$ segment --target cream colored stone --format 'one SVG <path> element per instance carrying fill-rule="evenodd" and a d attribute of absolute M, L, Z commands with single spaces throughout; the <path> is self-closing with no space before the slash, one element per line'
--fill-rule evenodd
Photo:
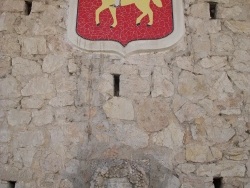
<path fill-rule="evenodd" d="M 119 97 L 114 97 L 105 103 L 103 107 L 105 114 L 106 112 L 107 117 L 117 119 L 130 120 L 134 120 L 134 110 L 132 102 L 128 99 L 123 98 Z"/>
<path fill-rule="evenodd" d="M 59 188 L 73 188 L 73 184 L 68 180 L 67 179 L 63 179 L 60 183 L 60 184 Z"/>
<path fill-rule="evenodd" d="M 34 13 L 42 12 L 45 11 L 46 7 L 46 5 L 42 2 L 33 1 L 32 4 L 32 8 L 31 12 Z"/>
<path fill-rule="evenodd" d="M 32 123 L 36 125 L 37 126 L 41 126 L 46 125 L 52 123 L 54 119 L 52 110 L 50 109 L 46 109 L 44 110 L 36 111 L 32 112 Z"/>
<path fill-rule="evenodd" d="M 70 93 L 58 93 L 56 97 L 51 99 L 49 102 L 50 105 L 54 107 L 58 107 L 69 106 L 73 104 L 74 102 L 74 96 Z"/>
<path fill-rule="evenodd" d="M 183 173 L 188 174 L 189 174 L 195 171 L 196 170 L 196 166 L 194 164 L 190 164 L 186 163 L 188 164 L 181 164 L 176 167 L 181 170 Z"/>
<path fill-rule="evenodd" d="M 41 66 L 37 63 L 35 61 L 31 61 L 27 59 L 22 59 L 24 58 L 17 57 L 12 59 L 12 67 L 13 65 L 12 71 L 12 75 L 17 76 L 22 76 L 33 75 L 37 75 L 41 74 Z"/>
<path fill-rule="evenodd" d="M 11 70 L 11 58 L 9 57 L 4 56 L 0 55 L 0 78 L 5 76 L 9 74 Z"/>
<path fill-rule="evenodd" d="M 136 126 L 135 124 L 127 124 L 123 125 L 115 125 L 115 133 L 117 138 L 117 142 L 122 144 L 127 145 L 135 149 L 143 148 L 147 146 L 148 144 L 149 136 L 143 131 L 137 127 Z"/>
<path fill-rule="evenodd" d="M 112 75 L 110 74 L 106 74 L 106 73 L 102 75 L 101 78 L 100 83 L 99 81 L 98 89 L 103 96 L 104 96 L 106 100 L 110 99 L 114 94 L 114 79 Z"/>
<path fill-rule="evenodd" d="M 39 98 L 40 97 L 32 97 L 26 98 L 26 97 L 22 99 L 21 102 L 22 108 L 26 108 L 39 109 L 43 106 L 44 102 L 44 100 Z"/>
<path fill-rule="evenodd" d="M 249 83 L 250 76 L 247 74 L 240 73 L 235 71 L 228 71 L 228 73 L 227 71 L 228 75 L 239 89 L 245 91 L 249 91 L 250 87 L 250 81 Z"/>
<path fill-rule="evenodd" d="M 191 6 L 191 16 L 192 16 L 205 19 L 209 19 L 210 17 L 209 8 L 209 4 L 207 3 L 198 3 Z"/>
<path fill-rule="evenodd" d="M 44 59 L 42 67 L 43 71 L 43 72 L 50 73 L 51 73 L 57 70 L 63 66 L 65 64 L 66 60 L 63 56 L 64 55 L 47 55 Z"/>
<path fill-rule="evenodd" d="M 12 0 L 2 0 L 4 1 L 2 7 L 0 7 L 0 10 L 4 11 L 17 12 L 22 12 L 24 11 L 25 3 L 24 1 Z"/>
<path fill-rule="evenodd" d="M 202 58 L 207 57 L 210 55 L 211 51 L 211 44 L 210 39 L 208 35 L 201 35 L 203 36 L 197 35 L 193 35 L 192 38 L 192 46 L 195 53 L 195 58 L 198 59 Z"/>
<path fill-rule="evenodd" d="M 182 71 L 182 72 L 179 77 L 178 93 L 183 96 L 187 98 L 192 101 L 196 101 L 202 99 L 207 95 L 208 95 L 208 85 L 204 76 L 202 75 L 195 75 L 190 72 L 186 71 Z"/>
<path fill-rule="evenodd" d="M 225 24 L 225 26 L 231 30 L 232 32 L 237 33 L 241 33 L 250 34 L 250 22 L 236 21 L 226 21 Z"/>
<path fill-rule="evenodd" d="M 21 94 L 20 93 L 18 83 L 14 77 L 10 76 L 6 77 L 8 78 L 0 79 L 0 99 L 15 98 L 21 97 L 20 96 Z"/>
<path fill-rule="evenodd" d="M 161 146 L 167 147 L 173 149 L 177 149 L 177 148 L 182 146 L 183 145 L 183 141 L 184 133 L 179 125 L 175 124 L 170 124 L 168 127 L 159 132 L 153 134 L 153 135 L 152 139 L 155 144 Z"/>
<path fill-rule="evenodd" d="M 1 14 L 0 17 L 0 33 L 1 31 L 5 31 L 9 30 L 10 31 L 13 27 L 14 21 L 15 23 L 16 16 L 15 14 L 7 13 L 5 12 Z"/>
<path fill-rule="evenodd" d="M 31 113 L 27 111 L 20 110 L 16 110 L 12 109 L 14 110 L 9 111 L 7 119 L 8 119 L 8 123 L 12 126 L 21 126 L 28 125 L 30 123 L 31 119 Z"/>
<path fill-rule="evenodd" d="M 30 168 L 32 164 L 33 158 L 35 154 L 36 151 L 34 147 L 29 147 L 27 148 L 17 148 L 19 149 L 15 150 L 14 155 L 14 161 L 19 162 L 21 162 L 22 163 L 24 167 L 26 167 Z"/>
<path fill-rule="evenodd" d="M 169 125 L 170 116 L 169 107 L 168 108 L 169 104 L 165 101 L 163 101 L 156 99 L 147 99 L 149 100 L 141 101 L 137 108 L 137 120 L 138 126 L 142 128 L 148 132 L 154 132 L 159 131 L 163 129 Z"/>
<path fill-rule="evenodd" d="M 45 96 L 50 96 L 54 94 L 55 92 L 53 84 L 52 84 L 50 79 L 46 77 L 37 77 L 30 80 L 30 81 L 21 91 L 22 95 L 25 96 L 37 95 L 41 95 L 47 97 Z"/>
<path fill-rule="evenodd" d="M 9 130 L 5 129 L 0 129 L 0 143 L 6 143 L 10 141 L 11 139 L 11 135 Z M 1 152 L 1 148 L 0 150 Z"/>
<path fill-rule="evenodd" d="M 235 70 L 237 70 L 241 72 L 250 72 L 250 68 L 249 64 L 250 58 L 250 54 L 246 51 L 240 50 L 236 50 L 234 53 L 234 57 L 235 57 L 232 62 L 232 64 Z"/>
<path fill-rule="evenodd" d="M 210 58 L 205 58 L 200 61 L 199 63 L 203 68 L 215 70 L 220 70 L 224 67 L 227 66 L 227 57 L 214 56 Z"/>
<path fill-rule="evenodd" d="M 234 48 L 233 40 L 231 36 L 226 34 L 221 34 L 217 33 L 215 34 L 211 34 L 210 38 L 211 40 L 211 47 L 213 54 L 222 55 L 230 55 L 232 54 L 235 47 Z"/>
<path fill-rule="evenodd" d="M 25 132 L 21 132 L 17 133 L 17 135 L 14 139 L 14 146 L 15 148 L 32 147 L 37 147 L 43 145 L 44 141 L 45 141 L 43 133 L 40 131 L 23 131 Z"/>
<path fill-rule="evenodd" d="M 153 75 L 153 89 L 151 94 L 153 98 L 156 97 L 160 96 L 167 97 L 171 97 L 174 93 L 174 85 L 169 81 L 171 78 L 170 71 L 166 69 L 158 67 L 157 66 L 154 70 Z"/>
<path fill-rule="evenodd" d="M 206 114 L 204 109 L 197 105 L 193 104 L 189 102 L 188 102 L 184 104 L 175 114 L 181 123 L 185 122 L 186 121 L 191 121 L 195 119 L 195 118 L 204 117 L 205 113 Z"/>
<path fill-rule="evenodd" d="M 73 73 L 77 72 L 78 68 L 76 64 L 75 64 L 73 60 L 70 60 L 68 64 L 68 69 L 69 73 Z"/>
<path fill-rule="evenodd" d="M 128 76 L 125 75 L 121 75 L 120 78 L 120 96 L 125 97 L 148 96 L 150 93 L 150 85 L 149 78 L 142 78 L 136 75 L 132 75 Z"/>
<path fill-rule="evenodd" d="M 46 40 L 44 37 L 39 37 L 31 38 L 25 37 L 23 38 L 22 39 L 22 53 L 25 54 L 29 54 L 33 55 L 40 54 L 46 54 L 47 51 Z"/>
<path fill-rule="evenodd" d="M 64 92 L 73 91 L 77 89 L 76 82 L 76 78 L 74 76 L 70 76 L 65 73 L 65 75 L 63 72 L 59 72 L 59 73 L 55 75 L 55 83 L 57 92 Z"/>
<path fill-rule="evenodd" d="M 188 144 L 186 147 L 186 159 L 187 161 L 198 162 L 202 163 L 205 162 L 210 162 L 218 160 L 222 158 L 222 153 L 217 148 L 211 147 L 205 145 L 199 144 L 195 144 L 195 143 L 193 144 Z"/>
<path fill-rule="evenodd" d="M 219 5 L 218 8 L 217 13 L 217 17 L 220 18 L 225 18 L 229 20 L 234 19 L 242 13 L 242 9 L 238 6 L 230 7 L 231 8 L 226 8 L 222 6 Z"/>
<path fill-rule="evenodd" d="M 179 68 L 190 71 L 192 72 L 193 70 L 193 62 L 191 58 L 189 57 L 177 57 L 175 61 L 175 62 Z"/>
<path fill-rule="evenodd" d="M 59 155 L 53 152 L 46 156 L 45 160 L 41 160 L 41 164 L 46 171 L 53 173 L 57 173 L 63 168 L 62 159 Z"/>

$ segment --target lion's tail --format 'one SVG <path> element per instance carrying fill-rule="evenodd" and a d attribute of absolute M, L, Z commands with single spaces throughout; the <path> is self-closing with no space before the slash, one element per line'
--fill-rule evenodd
<path fill-rule="evenodd" d="M 154 4 L 158 7 L 162 7 L 162 1 L 160 0 L 152 0 Z"/>

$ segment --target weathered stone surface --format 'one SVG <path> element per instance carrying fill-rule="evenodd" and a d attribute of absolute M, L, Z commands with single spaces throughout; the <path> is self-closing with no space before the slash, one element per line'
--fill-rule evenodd
<path fill-rule="evenodd" d="M 247 160 L 248 158 L 247 152 L 246 154 L 243 148 L 233 148 L 231 149 L 230 149 L 225 152 L 226 156 L 225 157 L 230 160 L 238 161 Z"/>
<path fill-rule="evenodd" d="M 72 182 L 68 181 L 70 180 L 64 179 L 60 182 L 59 188 L 73 188 L 73 186 Z"/>
<path fill-rule="evenodd" d="M 8 119 L 8 123 L 12 126 L 17 126 L 28 125 L 30 123 L 31 119 L 31 113 L 27 111 L 19 110 L 12 110 L 10 111 L 9 111 L 7 119 Z"/>
<path fill-rule="evenodd" d="M 53 84 L 52 84 L 50 79 L 46 77 L 37 77 L 30 80 L 30 81 L 21 91 L 21 92 L 23 96 L 40 95 L 45 96 L 49 96 L 53 95 L 55 91 L 54 88 Z"/>
<path fill-rule="evenodd" d="M 52 110 L 50 109 L 45 109 L 47 110 L 43 110 L 32 112 L 32 123 L 33 123 L 37 126 L 47 125 L 48 124 L 52 123 L 54 119 Z"/>
<path fill-rule="evenodd" d="M 42 37 L 30 38 L 25 37 L 27 38 L 21 38 L 22 44 L 22 53 L 25 54 L 29 54 L 33 55 L 38 54 L 46 54 L 47 50 L 46 41 L 46 39 Z"/>
<path fill-rule="evenodd" d="M 244 177 L 246 170 L 246 169 L 245 165 L 235 162 L 230 161 L 227 161 L 216 164 L 202 165 L 197 169 L 197 175 L 201 176 L 205 176 L 206 175 L 211 177 L 215 176 L 228 177 Z"/>
<path fill-rule="evenodd" d="M 107 180 L 106 185 L 107 187 L 112 188 L 132 188 L 132 184 L 129 182 L 127 178 L 111 178 Z"/>
<path fill-rule="evenodd" d="M 206 114 L 204 109 L 199 106 L 189 102 L 188 102 L 181 106 L 181 107 L 175 114 L 181 123 L 183 123 L 185 121 L 191 121 L 195 119 L 196 118 L 202 117 Z"/>
<path fill-rule="evenodd" d="M 241 72 L 250 72 L 250 68 L 249 63 L 250 59 L 250 55 L 247 51 L 241 50 L 236 50 L 234 53 L 234 57 L 235 57 L 232 62 L 233 68 L 234 66 L 235 70 L 237 70 Z"/>
<path fill-rule="evenodd" d="M 133 120 L 134 120 L 134 108 L 132 102 L 128 99 L 118 97 L 114 97 L 105 103 L 103 107 L 105 114 L 106 112 L 107 117 L 116 119 Z"/>
<path fill-rule="evenodd" d="M 202 37 L 199 35 L 193 35 L 192 37 L 193 43 L 192 41 L 193 51 L 194 49 L 196 59 L 198 59 L 202 58 L 207 57 L 210 55 L 211 45 L 210 39 L 208 35 L 203 35 Z"/>
<path fill-rule="evenodd" d="M 24 58 L 17 57 L 12 59 L 12 67 L 13 65 L 12 71 L 12 75 L 17 76 L 22 76 L 33 75 L 37 75 L 41 74 L 41 66 L 37 63 L 35 61 L 31 61 L 27 59 L 22 59 Z"/>
<path fill-rule="evenodd" d="M 250 87 L 250 83 L 249 82 L 250 76 L 247 74 L 240 73 L 235 71 L 228 71 L 228 73 L 227 71 L 228 75 L 239 89 L 245 91 L 249 91 Z"/>
<path fill-rule="evenodd" d="M 124 97 L 128 97 L 143 96 L 148 96 L 150 93 L 150 86 L 149 79 L 145 78 L 141 78 L 140 76 L 135 75 L 131 76 L 121 75 L 120 78 L 120 95 Z"/>
<path fill-rule="evenodd" d="M 227 57 L 213 56 L 210 58 L 204 58 L 199 62 L 199 66 L 200 65 L 204 68 L 214 70 L 220 70 L 224 68 L 226 65 L 227 67 Z"/>
<path fill-rule="evenodd" d="M 210 162 L 218 160 L 222 158 L 222 153 L 217 148 L 211 147 L 205 145 L 197 144 L 193 143 L 195 144 L 188 144 L 186 147 L 186 159 L 187 161 L 198 162 L 202 163 L 203 162 Z"/>
<path fill-rule="evenodd" d="M 0 129 L 0 143 L 4 143 L 9 142 L 11 138 L 10 131 L 5 129 Z"/>
<path fill-rule="evenodd" d="M 7 13 L 5 12 L 1 14 L 0 17 L 0 31 L 4 31 L 11 30 L 13 27 L 14 21 L 15 23 L 16 16 L 15 14 Z"/>
<path fill-rule="evenodd" d="M 10 0 L 4 0 L 3 3 L 3 4 L 0 9 L 0 10 L 4 11 L 19 12 L 23 12 L 24 10 L 25 4 L 26 3 L 22 1 Z"/>
<path fill-rule="evenodd" d="M 58 72 L 60 73 L 56 74 L 55 79 L 55 83 L 57 92 L 64 92 L 73 91 L 77 89 L 76 82 L 76 78 L 74 76 L 70 76 L 66 74 L 62 73 L 64 72 Z"/>
<path fill-rule="evenodd" d="M 218 6 L 217 15 L 218 18 L 222 18 L 231 19 L 229 20 L 234 19 L 242 13 L 242 9 L 238 6 L 234 6 L 229 8 L 226 8 L 222 6 Z"/>
<path fill-rule="evenodd" d="M 177 57 L 175 61 L 176 65 L 180 68 L 191 72 L 193 71 L 193 65 L 194 67 L 192 59 L 189 57 Z"/>
<path fill-rule="evenodd" d="M 14 157 L 14 161 L 20 162 L 26 167 L 31 167 L 33 159 L 34 156 L 36 151 L 34 147 L 29 147 L 27 148 L 17 148 L 19 149 L 15 150 Z"/>
<path fill-rule="evenodd" d="M 205 19 L 209 19 L 210 17 L 209 8 L 209 4 L 207 3 L 198 3 L 191 6 L 191 16 Z"/>
<path fill-rule="evenodd" d="M 190 72 L 186 71 L 182 71 L 182 72 L 179 77 L 178 93 L 183 96 L 187 98 L 192 101 L 196 101 L 204 98 L 208 93 L 208 86 L 206 82 L 205 76 L 201 75 L 195 75 Z"/>
<path fill-rule="evenodd" d="M 15 148 L 30 147 L 36 147 L 41 146 L 44 142 L 45 141 L 43 133 L 40 131 L 23 131 L 25 132 L 21 132 L 17 133 L 17 135 L 14 139 L 14 144 Z"/>
<path fill-rule="evenodd" d="M 75 65 L 74 60 L 69 60 L 68 67 L 68 69 L 69 73 L 73 73 L 77 72 L 78 68 L 76 64 Z"/>
<path fill-rule="evenodd" d="M 237 21 L 229 20 L 231 21 L 226 21 L 225 24 L 225 26 L 231 30 L 232 32 L 237 33 L 241 33 L 250 34 L 250 22 Z"/>
<path fill-rule="evenodd" d="M 231 36 L 230 35 L 222 34 L 211 34 L 210 38 L 211 40 L 211 48 L 213 53 L 220 55 L 231 55 L 233 53 L 234 47 L 233 40 Z"/>
<path fill-rule="evenodd" d="M 60 156 L 53 152 L 46 156 L 45 160 L 43 160 L 42 159 L 41 164 L 46 171 L 54 173 L 58 173 L 63 167 L 62 160 Z"/>
<path fill-rule="evenodd" d="M 43 2 L 39 2 L 36 1 L 32 2 L 32 11 L 31 9 L 32 13 L 36 13 L 45 11 L 46 7 L 46 6 Z"/>
<path fill-rule="evenodd" d="M 130 146 L 135 149 L 143 148 L 147 146 L 148 144 L 149 136 L 143 131 L 137 127 L 133 124 L 129 124 L 125 125 L 119 125 L 115 126 L 115 132 L 117 139 L 118 143 L 119 143 Z"/>
<path fill-rule="evenodd" d="M 157 133 L 154 133 L 152 139 L 155 144 L 161 146 L 167 147 L 173 149 L 175 149 L 182 146 L 183 145 L 183 141 L 184 133 L 180 126 L 176 124 L 170 124 L 168 127 Z"/>
<path fill-rule="evenodd" d="M 157 67 L 154 69 L 153 76 L 153 87 L 152 94 L 151 92 L 152 97 L 156 97 L 160 96 L 167 97 L 171 97 L 174 93 L 174 85 L 169 81 L 172 78 L 171 73 L 168 69 L 164 68 Z"/>
<path fill-rule="evenodd" d="M 44 102 L 44 100 L 39 98 L 40 97 L 26 97 L 22 99 L 21 102 L 22 108 L 28 108 L 35 109 L 39 109 L 43 106 Z"/>
<path fill-rule="evenodd" d="M 101 79 L 98 86 L 98 89 L 100 92 L 105 98 L 107 100 L 113 96 L 114 94 L 114 79 L 112 75 L 110 74 L 103 74 L 101 77 Z"/>
<path fill-rule="evenodd" d="M 61 67 L 65 64 L 66 60 L 63 56 L 64 55 L 47 55 L 45 58 L 42 66 L 43 72 L 50 73 L 51 73 L 55 71 Z"/>
<path fill-rule="evenodd" d="M 155 99 L 148 99 L 148 100 L 140 102 L 140 103 L 137 108 L 137 118 L 138 126 L 149 132 L 154 132 L 159 131 L 168 126 L 169 122 L 169 108 L 168 110 L 169 104 L 165 101 L 163 101 Z"/>
<path fill-rule="evenodd" d="M 188 174 L 189 174 L 195 171 L 196 169 L 195 165 L 193 164 L 180 164 L 180 166 L 179 164 L 177 168 L 180 169 L 183 173 Z"/>
<path fill-rule="evenodd" d="M 6 77 L 8 78 L 0 79 L 0 99 L 16 98 L 21 96 L 18 85 L 18 83 L 14 77 L 10 76 Z"/>
<path fill-rule="evenodd" d="M 58 107 L 69 106 L 73 104 L 74 102 L 74 96 L 72 94 L 68 93 L 58 93 L 58 95 L 56 97 L 51 99 L 49 103 L 51 106 Z"/>
<path fill-rule="evenodd" d="M 2 56 L 0 54 L 0 78 L 1 78 L 5 76 L 10 73 L 11 69 L 11 59 L 10 57 Z"/>

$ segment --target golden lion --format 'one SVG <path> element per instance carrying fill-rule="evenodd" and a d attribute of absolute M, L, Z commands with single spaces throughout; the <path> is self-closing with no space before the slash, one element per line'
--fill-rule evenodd
<path fill-rule="evenodd" d="M 149 21 L 147 25 L 150 26 L 153 24 L 153 12 L 151 8 L 150 7 L 150 2 L 151 0 L 120 0 L 120 6 L 127 6 L 125 5 L 135 4 L 136 6 L 142 13 L 136 20 L 136 25 L 140 25 L 141 19 L 148 15 L 149 17 Z M 114 1 L 116 0 L 102 0 L 102 5 L 96 10 L 95 17 L 95 21 L 97 26 L 101 25 L 100 24 L 100 13 L 106 9 L 110 9 L 109 10 L 113 18 L 113 23 L 111 26 L 111 28 L 113 28 L 117 26 L 116 8 L 114 5 Z M 158 7 L 162 7 L 162 3 L 161 0 L 152 0 L 155 5 Z"/>

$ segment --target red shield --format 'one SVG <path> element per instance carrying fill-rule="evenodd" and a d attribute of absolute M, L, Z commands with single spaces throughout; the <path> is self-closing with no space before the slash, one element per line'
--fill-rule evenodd
<path fill-rule="evenodd" d="M 173 13 L 172 0 L 162 0 L 162 7 L 157 7 L 151 0 L 150 4 L 150 8 L 153 12 L 153 24 L 150 26 L 148 26 L 149 21 L 149 16 L 147 15 L 143 17 L 139 25 L 135 24 L 137 19 L 142 13 L 137 6 L 133 3 L 129 5 L 116 7 L 116 12 L 117 24 L 114 28 L 110 27 L 113 23 L 113 19 L 109 8 L 108 8 L 100 12 L 100 24 L 97 24 L 96 19 L 96 11 L 102 4 L 102 0 L 78 0 L 77 16 L 76 31 L 79 36 L 85 39 L 92 41 L 115 41 L 120 43 L 121 45 L 126 46 L 129 42 L 139 40 L 154 40 L 164 38 L 172 33 L 174 29 Z"/>

